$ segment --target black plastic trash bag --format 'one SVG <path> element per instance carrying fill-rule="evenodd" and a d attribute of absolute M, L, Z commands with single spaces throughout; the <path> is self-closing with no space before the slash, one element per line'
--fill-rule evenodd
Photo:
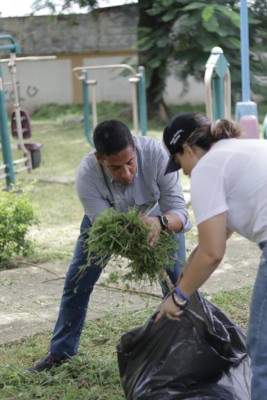
<path fill-rule="evenodd" d="M 146 325 L 134 329 L 124 334 L 117 348 L 118 361 L 121 380 L 125 395 L 127 400 L 178 400 L 182 399 L 207 400 L 250 400 L 250 386 L 251 376 L 250 361 L 247 355 L 245 343 L 246 335 L 242 328 L 236 325 L 214 305 L 209 302 L 197 292 L 191 299 L 179 321 L 173 321 L 163 317 L 158 323 L 153 322 L 157 313 L 152 314 Z"/>

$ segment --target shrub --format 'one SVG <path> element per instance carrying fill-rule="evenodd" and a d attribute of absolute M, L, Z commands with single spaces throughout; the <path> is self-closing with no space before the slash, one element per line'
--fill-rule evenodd
<path fill-rule="evenodd" d="M 17 189 L 17 187 L 13 187 L 10 191 L 1 191 L 0 194 L 0 264 L 8 262 L 15 256 L 20 254 L 26 256 L 32 252 L 33 248 L 33 244 L 27 235 L 30 227 L 38 222 L 36 217 L 35 217 L 33 208 L 29 200 L 27 189 Z"/>

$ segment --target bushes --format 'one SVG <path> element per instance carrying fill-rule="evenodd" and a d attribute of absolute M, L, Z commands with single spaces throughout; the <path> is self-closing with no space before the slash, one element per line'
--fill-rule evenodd
<path fill-rule="evenodd" d="M 33 243 L 27 236 L 30 227 L 38 222 L 34 214 L 34 211 L 28 197 L 28 192 L 26 189 L 22 190 L 15 187 L 9 191 L 0 191 L 0 266 L 8 262 L 17 255 L 28 256 L 32 251 L 33 247 Z"/>

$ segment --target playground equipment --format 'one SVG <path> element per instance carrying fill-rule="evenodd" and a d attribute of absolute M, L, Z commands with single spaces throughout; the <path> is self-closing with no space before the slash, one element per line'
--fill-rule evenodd
<path fill-rule="evenodd" d="M 259 138 L 258 113 L 257 108 L 257 104 L 250 100 L 250 79 L 249 56 L 249 47 L 248 24 L 248 19 L 247 0 L 241 0 L 240 15 L 240 27 L 241 49 L 241 63 L 242 85 L 242 101 L 236 103 L 236 109 L 235 118 L 237 122 L 239 122 L 242 129 L 246 134 L 247 138 Z"/>
<path fill-rule="evenodd" d="M 231 87 L 229 65 L 225 57 L 221 48 L 217 47 L 212 49 L 211 54 L 207 62 L 204 80 L 206 99 L 206 111 L 207 115 L 211 121 L 224 117 L 231 118 Z M 257 109 L 257 104 L 250 99 L 249 55 L 248 32 L 248 26 L 247 5 L 246 0 L 241 0 L 240 15 L 241 50 L 242 93 L 242 102 L 236 103 L 236 107 L 235 120 L 239 123 L 242 130 L 246 135 L 247 138 L 259 138 L 258 114 Z M 267 120 L 265 117 L 264 128 L 264 137 L 267 137 Z"/>
<path fill-rule="evenodd" d="M 82 80 L 83 96 L 84 126 L 86 137 L 89 143 L 94 146 L 91 134 L 90 113 L 89 88 L 91 88 L 92 97 L 91 102 L 92 106 L 93 128 L 97 125 L 96 89 L 97 81 L 88 79 L 88 71 L 93 70 L 121 69 L 130 71 L 131 76 L 127 79 L 131 85 L 132 99 L 132 104 L 133 126 L 135 135 L 139 133 L 139 119 L 140 121 L 142 135 L 146 135 L 147 127 L 146 89 L 145 76 L 145 70 L 143 66 L 139 66 L 136 72 L 130 65 L 124 64 L 113 64 L 111 65 L 87 66 L 74 68 L 73 71 L 77 79 Z"/>
<path fill-rule="evenodd" d="M 0 178 L 6 178 L 7 187 L 11 185 L 9 184 L 15 183 L 15 176 L 13 162 L 12 158 L 10 138 L 8 129 L 8 125 L 6 105 L 4 93 L 2 72 L 1 63 L 0 66 L 0 126 L 1 140 L 3 159 L 4 164 L 0 166 L 0 170 L 5 172 L 1 174 Z M 18 54 L 20 51 L 19 47 L 14 40 L 12 36 L 8 35 L 1 35 L 0 38 L 1 41 L 10 42 L 7 44 L 0 45 L 0 52 L 7 52 Z M 28 163 L 28 157 L 24 157 L 23 161 Z"/>
<path fill-rule="evenodd" d="M 206 67 L 204 79 L 205 90 L 206 100 L 206 114 L 211 121 L 213 121 L 222 118 L 231 118 L 231 82 L 229 68 L 229 64 L 223 53 L 223 50 L 219 47 L 215 47 L 211 50 L 211 54 L 206 64 Z"/>
<path fill-rule="evenodd" d="M 264 139 L 267 139 L 267 114 L 266 114 L 263 124 L 263 135 Z"/>
<path fill-rule="evenodd" d="M 17 88 L 16 75 L 16 54 L 11 53 L 10 58 L 8 65 L 11 78 L 11 84 L 13 89 L 14 97 L 14 109 L 11 115 L 11 131 L 13 138 L 18 140 L 18 149 L 21 150 L 27 159 L 26 163 L 26 167 L 22 167 L 18 170 L 17 168 L 15 173 L 21 172 L 27 169 L 29 173 L 31 170 L 39 167 L 41 158 L 40 151 L 42 144 L 38 143 L 32 143 L 24 141 L 32 137 L 32 132 L 30 120 L 29 115 L 26 110 L 21 109 L 19 102 L 19 97 Z"/>
<path fill-rule="evenodd" d="M 40 149 L 43 144 L 26 142 L 25 139 L 31 138 L 32 134 L 31 126 L 29 116 L 26 110 L 21 109 L 19 102 L 19 98 L 16 77 L 16 55 L 20 52 L 20 48 L 11 35 L 0 35 L 0 41 L 8 42 L 8 44 L 0 45 L 0 52 L 10 52 L 10 56 L 9 59 L 1 60 L 1 62 L 8 62 L 8 67 L 11 78 L 11 82 L 3 82 L 1 63 L 0 64 L 0 127 L 2 150 L 3 160 L 4 164 L 0 166 L 0 170 L 5 172 L 0 175 L 0 179 L 6 178 L 7 187 L 15 183 L 15 174 L 25 171 L 31 172 L 33 168 L 39 167 L 40 163 Z M 6 103 L 4 93 L 4 85 L 11 85 L 13 90 L 14 100 L 14 109 L 11 116 L 11 130 L 13 138 L 18 139 L 18 149 L 23 152 L 23 157 L 13 161 L 11 147 L 8 125 Z M 27 57 L 23 57 L 18 60 L 25 59 Z"/>

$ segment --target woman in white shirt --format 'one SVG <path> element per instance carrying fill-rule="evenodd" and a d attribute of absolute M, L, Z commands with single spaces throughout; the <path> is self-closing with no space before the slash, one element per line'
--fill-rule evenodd
<path fill-rule="evenodd" d="M 198 245 L 189 258 L 182 275 L 173 293 L 163 304 L 158 315 L 157 320 L 164 315 L 171 319 L 179 319 L 190 295 L 202 285 L 219 265 L 225 253 L 226 241 L 233 231 L 256 243 L 262 251 L 262 255 L 252 297 L 248 333 L 247 344 L 252 363 L 252 400 L 260 400 L 266 398 L 267 384 L 267 142 L 257 139 L 239 139 L 242 135 L 239 127 L 235 122 L 223 119 L 211 124 L 205 116 L 192 113 L 184 113 L 178 115 L 171 120 L 164 130 L 163 140 L 170 154 L 170 158 L 165 174 L 169 173 L 182 168 L 184 173 L 191 177 L 191 201 L 198 229 Z"/>

